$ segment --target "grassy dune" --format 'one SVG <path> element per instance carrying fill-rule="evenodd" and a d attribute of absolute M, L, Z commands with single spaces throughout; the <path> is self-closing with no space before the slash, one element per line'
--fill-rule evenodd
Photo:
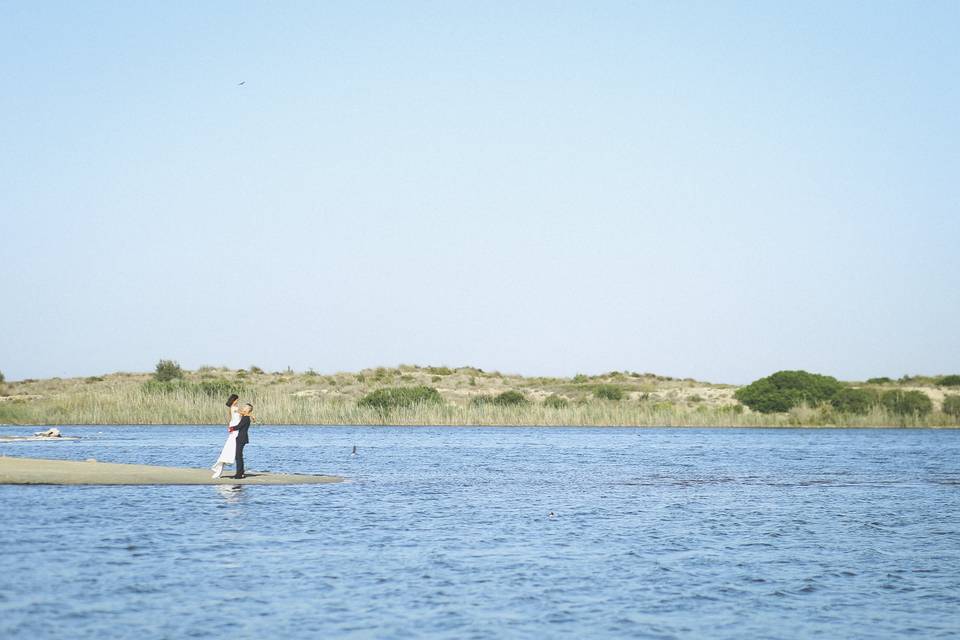
<path fill-rule="evenodd" d="M 732 396 L 737 387 L 647 374 L 624 372 L 569 378 L 528 378 L 466 368 L 402 366 L 328 375 L 304 373 L 208 368 L 184 373 L 184 378 L 167 385 L 153 383 L 151 374 L 116 373 L 100 377 L 7 382 L 0 390 L 0 423 L 38 425 L 87 424 L 222 424 L 225 419 L 224 397 L 232 390 L 254 404 L 261 424 L 372 425 L 731 426 L 847 426 L 956 427 L 958 420 L 937 410 L 925 417 L 893 415 L 878 407 L 867 415 L 841 414 L 828 407 L 800 407 L 782 414 L 759 414 L 742 407 Z M 361 397 L 375 389 L 420 385 L 435 387 L 440 393 L 443 402 L 385 411 L 357 404 Z M 525 404 L 504 406 L 476 401 L 510 390 L 524 394 Z M 943 396 L 935 387 L 925 389 L 938 408 Z"/>

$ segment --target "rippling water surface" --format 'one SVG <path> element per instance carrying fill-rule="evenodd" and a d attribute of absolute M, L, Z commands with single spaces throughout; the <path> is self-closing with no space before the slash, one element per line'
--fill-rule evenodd
<path fill-rule="evenodd" d="M 258 427 L 245 455 L 253 470 L 334 473 L 351 479 L 340 485 L 149 487 L 0 486 L 0 638 L 184 638 L 229 637 L 462 638 L 647 637 L 652 638 L 957 637 L 960 623 L 960 431 L 904 430 L 829 430 Z M 0 443 L 0 454 L 190 466 L 209 466 L 222 446 L 223 429 L 208 427 L 66 427 L 64 434 L 83 436 L 79 442 Z M 0 434 L 26 434 L 32 429 L 6 427 Z"/>

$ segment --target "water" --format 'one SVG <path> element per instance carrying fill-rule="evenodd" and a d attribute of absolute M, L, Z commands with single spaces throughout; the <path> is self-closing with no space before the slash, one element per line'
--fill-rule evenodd
<path fill-rule="evenodd" d="M 955 637 L 960 631 L 960 430 L 762 430 L 509 428 L 376 428 L 258 427 L 246 455 L 250 469 L 334 473 L 351 479 L 339 485 L 213 487 L 116 487 L 0 486 L 0 638 L 271 638 L 286 637 L 399 638 L 836 638 Z M 222 445 L 223 429 L 205 427 L 73 427 L 62 431 L 84 437 L 78 442 L 0 443 L 0 454 L 194 466 L 209 466 Z M 0 434 L 26 434 L 31 429 L 2 427 Z"/>

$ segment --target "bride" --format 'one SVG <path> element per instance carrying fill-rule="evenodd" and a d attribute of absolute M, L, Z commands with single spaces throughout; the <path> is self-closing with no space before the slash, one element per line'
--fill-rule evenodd
<path fill-rule="evenodd" d="M 212 478 L 217 479 L 222 476 L 223 468 L 225 464 L 234 464 L 236 455 L 236 441 L 238 433 L 235 428 L 239 423 L 241 418 L 239 410 L 239 397 L 235 394 L 231 394 L 226 404 L 229 409 L 229 414 L 230 418 L 228 428 L 228 435 L 223 448 L 216 462 L 212 467 L 213 473 Z"/>

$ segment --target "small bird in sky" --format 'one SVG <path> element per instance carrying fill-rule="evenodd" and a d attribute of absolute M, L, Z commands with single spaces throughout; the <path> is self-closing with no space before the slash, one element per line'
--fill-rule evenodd
<path fill-rule="evenodd" d="M 238 83 L 238 86 L 242 86 L 245 85 L 245 81 L 242 81 Z"/>

